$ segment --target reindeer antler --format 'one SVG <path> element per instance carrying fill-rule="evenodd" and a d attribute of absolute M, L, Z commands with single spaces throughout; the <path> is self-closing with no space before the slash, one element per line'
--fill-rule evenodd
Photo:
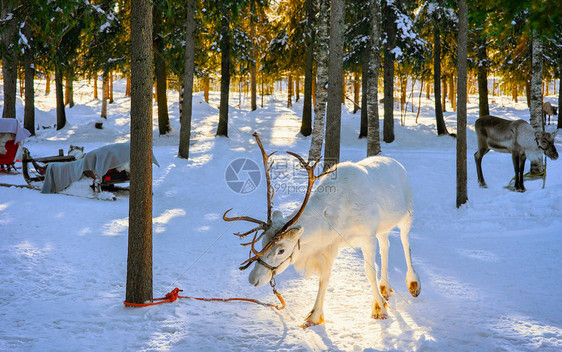
<path fill-rule="evenodd" d="M 241 238 L 245 237 L 253 233 L 254 235 L 251 241 L 240 245 L 245 246 L 251 246 L 250 257 L 240 265 L 240 270 L 245 270 L 255 261 L 270 250 L 273 246 L 283 238 L 289 228 L 298 221 L 304 210 L 309 200 L 313 186 L 316 180 L 326 175 L 335 171 L 335 168 L 317 176 L 313 174 L 315 169 L 320 160 L 320 157 L 311 167 L 302 157 L 295 153 L 291 152 L 286 152 L 298 159 L 302 167 L 307 171 L 308 177 L 308 184 L 307 189 L 303 203 L 298 211 L 268 243 L 259 251 L 255 250 L 255 245 L 264 235 L 267 229 L 271 226 L 272 222 L 271 218 L 272 212 L 274 190 L 271 185 L 270 172 L 274 162 L 269 163 L 269 158 L 277 152 L 267 154 L 256 131 L 253 134 L 259 146 L 262 156 L 265 172 L 267 195 L 267 222 L 255 219 L 247 216 L 231 217 L 225 216 L 232 208 L 226 211 L 223 216 L 223 220 L 228 221 L 236 221 L 241 220 L 255 223 L 259 225 L 243 233 L 234 233 Z M 257 235 L 259 230 L 264 230 L 261 234 Z"/>
<path fill-rule="evenodd" d="M 273 161 L 269 164 L 269 158 L 278 151 L 275 151 L 268 155 L 265 151 L 261 141 L 256 131 L 251 135 L 254 136 L 256 140 L 262 154 L 262 158 L 264 166 L 266 182 L 267 192 L 267 202 L 268 206 L 267 211 L 267 220 L 270 225 L 271 221 L 271 218 L 273 202 L 272 201 L 274 193 L 274 189 L 271 185 L 270 175 L 270 171 L 273 165 Z"/>
<path fill-rule="evenodd" d="M 253 233 L 254 233 L 253 239 L 249 242 L 240 244 L 243 246 L 251 246 L 250 256 L 253 252 L 254 256 L 242 263 L 240 269 L 244 270 L 254 261 L 269 250 L 272 246 L 266 246 L 259 252 L 255 249 L 255 245 L 263 236 L 265 232 L 271 225 L 272 219 L 271 221 L 274 190 L 271 184 L 270 171 L 273 165 L 269 160 L 272 155 L 276 153 L 276 151 L 270 154 L 266 153 L 262 143 L 256 131 L 252 135 L 254 136 L 261 152 L 265 173 L 267 196 L 267 221 L 262 221 L 248 216 L 228 217 L 226 215 L 232 208 L 226 211 L 223 215 L 223 220 L 228 221 L 235 221 L 242 220 L 258 224 L 258 226 L 243 233 L 235 233 L 236 236 L 243 238 Z M 258 237 L 258 231 L 263 230 L 263 231 Z"/>
<path fill-rule="evenodd" d="M 312 188 L 316 180 L 322 177 L 335 171 L 335 168 L 322 173 L 318 176 L 314 175 L 314 171 L 321 158 L 320 156 L 311 167 L 300 155 L 292 152 L 288 151 L 286 152 L 298 159 L 302 167 L 307 171 L 308 177 L 308 182 L 306 194 L 302 204 L 300 208 L 297 212 L 283 227 L 279 233 L 283 233 L 296 223 L 302 214 L 307 204 L 311 194 Z"/>

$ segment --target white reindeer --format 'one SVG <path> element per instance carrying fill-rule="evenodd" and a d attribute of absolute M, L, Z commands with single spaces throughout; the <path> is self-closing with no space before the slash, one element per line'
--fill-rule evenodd
<path fill-rule="evenodd" d="M 324 323 L 323 303 L 333 264 L 341 247 L 360 246 L 364 255 L 365 271 L 373 289 L 372 319 L 387 319 L 386 302 L 392 292 L 388 279 L 388 252 L 389 246 L 388 233 L 395 227 L 399 227 L 407 264 L 406 284 L 412 296 L 417 297 L 421 290 L 420 280 L 412 265 L 409 242 L 409 232 L 413 218 L 413 198 L 406 171 L 401 164 L 390 158 L 380 156 L 370 157 L 356 163 L 350 162 L 340 163 L 327 172 L 318 176 L 313 175 L 316 164 L 310 166 L 299 156 L 290 152 L 308 172 L 308 187 L 302 207 L 286 217 L 279 211 L 271 212 L 272 190 L 268 173 L 271 165 L 265 152 L 258 136 L 254 133 L 262 153 L 266 171 L 268 210 L 268 221 L 264 222 L 246 216 L 232 217 L 222 216 L 225 221 L 246 220 L 259 226 L 237 236 L 243 237 L 253 233 L 253 240 L 243 245 L 251 245 L 254 256 L 242 263 L 240 269 L 244 270 L 254 262 L 257 262 L 249 276 L 249 282 L 256 286 L 263 286 L 292 264 L 297 270 L 305 271 L 308 276 L 314 274 L 319 276 L 319 289 L 315 303 L 302 328 Z M 316 179 L 337 170 L 337 177 L 324 177 L 317 187 L 331 192 L 312 192 L 312 187 Z M 380 245 L 381 263 L 381 279 L 379 284 L 375 259 L 378 239 Z M 262 237 L 263 249 L 258 252 L 253 246 Z"/>

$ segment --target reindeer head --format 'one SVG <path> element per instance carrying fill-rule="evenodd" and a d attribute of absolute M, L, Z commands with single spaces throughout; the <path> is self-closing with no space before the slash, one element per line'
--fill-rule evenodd
<path fill-rule="evenodd" d="M 265 170 L 267 194 L 267 221 L 258 220 L 247 216 L 231 217 L 226 216 L 230 209 L 224 213 L 223 220 L 228 221 L 244 220 L 259 225 L 243 233 L 234 233 L 241 238 L 253 234 L 253 239 L 249 242 L 241 245 L 251 247 L 250 258 L 240 264 L 240 270 L 246 270 L 254 262 L 258 262 L 249 276 L 249 282 L 255 286 L 262 286 L 271 280 L 273 276 L 284 271 L 289 266 L 293 253 L 300 244 L 300 238 L 303 232 L 302 226 L 296 224 L 303 212 L 310 197 L 314 181 L 333 171 L 326 172 L 316 176 L 314 170 L 320 159 L 311 166 L 300 156 L 291 152 L 286 152 L 295 157 L 308 174 L 308 186 L 303 203 L 297 212 L 291 218 L 285 218 L 279 210 L 272 213 L 272 199 L 274 194 L 269 173 L 273 163 L 268 160 L 275 152 L 268 155 L 265 151 L 257 133 L 253 133 L 261 151 Z M 261 251 L 257 251 L 254 246 L 261 238 L 262 246 Z"/>
<path fill-rule="evenodd" d="M 553 160 L 558 159 L 558 153 L 555 146 L 554 141 L 557 132 L 550 133 L 546 132 L 535 132 L 535 139 L 538 147 L 543 151 L 545 155 Z"/>

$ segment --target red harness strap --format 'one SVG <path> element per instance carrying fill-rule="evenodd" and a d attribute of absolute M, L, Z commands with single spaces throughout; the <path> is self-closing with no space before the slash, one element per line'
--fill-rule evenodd
<path fill-rule="evenodd" d="M 144 307 L 162 304 L 163 303 L 173 302 L 180 298 L 192 299 L 202 301 L 228 302 L 231 301 L 241 301 L 254 303 L 259 304 L 263 306 L 270 307 L 280 310 L 284 309 L 286 307 L 286 303 L 280 293 L 274 288 L 273 291 L 279 300 L 281 305 L 266 303 L 259 301 L 255 299 L 243 298 L 205 298 L 185 296 L 180 296 L 179 293 L 184 291 L 176 287 L 171 292 L 167 293 L 165 297 L 161 298 L 156 298 L 152 300 L 157 302 L 138 304 L 140 303 L 132 303 L 124 301 L 124 305 L 128 307 Z"/>

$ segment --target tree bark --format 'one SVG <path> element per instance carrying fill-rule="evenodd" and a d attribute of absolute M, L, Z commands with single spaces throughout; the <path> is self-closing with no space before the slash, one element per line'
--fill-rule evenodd
<path fill-rule="evenodd" d="M 289 73 L 288 78 L 288 87 L 287 102 L 287 106 L 288 108 L 292 107 L 292 103 L 293 87 L 293 78 L 291 73 Z"/>
<path fill-rule="evenodd" d="M 220 42 L 221 56 L 221 90 L 219 114 L 219 122 L 216 135 L 220 136 L 228 137 L 228 117 L 230 78 L 230 50 L 231 48 L 229 22 L 226 7 L 223 2 L 223 10 L 221 22 L 221 38 Z"/>
<path fill-rule="evenodd" d="M 126 97 L 130 97 L 131 95 L 131 78 L 129 73 L 126 78 L 126 88 L 125 95 Z"/>
<path fill-rule="evenodd" d="M 326 171 L 333 165 L 339 163 L 340 151 L 341 119 L 341 112 L 343 84 L 343 58 L 344 36 L 345 0 L 331 0 L 331 6 L 330 17 L 331 21 L 329 45 L 329 58 L 328 75 L 329 79 L 328 90 L 328 96 L 326 118 L 326 137 L 324 157 L 324 171 Z"/>
<path fill-rule="evenodd" d="M 306 28 L 306 47 L 305 68 L 304 91 L 304 96 L 302 118 L 300 133 L 304 136 L 309 136 L 312 132 L 312 92 L 313 70 L 313 45 L 315 27 L 314 29 L 314 19 L 313 0 L 306 0 L 307 21 Z"/>
<path fill-rule="evenodd" d="M 209 103 L 209 97 L 210 83 L 210 79 L 208 75 L 205 75 L 203 79 L 204 91 L 204 99 L 206 103 Z"/>
<path fill-rule="evenodd" d="M 359 73 L 357 70 L 355 73 L 354 71 L 353 82 L 354 103 L 353 114 L 355 114 L 359 110 L 360 96 L 360 80 Z"/>
<path fill-rule="evenodd" d="M 459 0 L 459 15 L 457 73 L 457 95 L 458 99 L 457 112 L 457 134 L 456 147 L 457 151 L 456 164 L 457 173 L 456 188 L 456 204 L 457 208 L 466 203 L 468 199 L 467 192 L 467 102 L 467 53 L 468 31 L 467 16 L 468 8 L 466 0 Z"/>
<path fill-rule="evenodd" d="M 55 79 L 56 101 L 57 128 L 57 131 L 65 127 L 66 123 L 66 118 L 64 100 L 63 83 L 63 79 L 62 70 L 57 62 L 55 65 Z"/>
<path fill-rule="evenodd" d="M 187 5 L 186 38 L 186 48 L 184 66 L 183 87 L 184 85 L 183 93 L 182 112 L 180 118 L 181 122 L 179 148 L 178 157 L 188 159 L 189 157 L 189 149 L 191 128 L 192 108 L 193 85 L 194 75 L 195 41 L 195 22 L 194 18 L 195 12 L 195 0 L 188 0 Z"/>
<path fill-rule="evenodd" d="M 442 108 L 443 112 L 447 112 L 446 106 L 447 90 L 448 90 L 447 79 L 446 77 L 443 77 L 442 84 L 443 87 L 442 92 Z"/>
<path fill-rule="evenodd" d="M 387 143 L 391 143 L 395 140 L 394 131 L 394 119 L 393 115 L 394 111 L 394 55 L 389 51 L 394 49 L 396 32 L 395 13 L 386 0 L 382 2 L 383 21 L 385 28 L 387 39 L 383 46 L 384 50 L 383 75 L 384 73 L 384 111 L 383 134 L 383 140 Z"/>
<path fill-rule="evenodd" d="M 110 72 L 109 75 L 109 83 L 108 87 L 109 97 L 109 104 L 113 104 L 114 103 L 113 92 L 113 72 Z"/>
<path fill-rule="evenodd" d="M 67 70 L 67 74 L 65 78 L 65 106 L 68 105 L 70 109 L 74 106 L 73 93 L 73 79 L 74 73 L 72 68 L 71 68 Z"/>
<path fill-rule="evenodd" d="M 364 73 L 366 76 L 367 103 L 368 117 L 367 156 L 379 155 L 381 151 L 380 143 L 379 126 L 378 99 L 378 82 L 380 55 L 380 42 L 379 44 L 381 16 L 380 0 L 371 0 L 370 7 L 370 13 L 371 17 L 370 22 L 371 31 L 370 35 L 369 44 L 370 50 L 367 50 L 368 60 L 368 68 Z"/>
<path fill-rule="evenodd" d="M 98 99 L 98 76 L 96 71 L 93 76 L 94 85 L 93 90 L 93 95 L 94 99 Z"/>
<path fill-rule="evenodd" d="M 457 98 L 455 90 L 454 76 L 451 74 L 449 77 L 449 90 L 450 94 L 449 94 L 451 102 L 451 107 L 453 111 L 457 111 Z"/>
<path fill-rule="evenodd" d="M 51 78 L 51 74 L 52 73 L 48 72 L 46 74 L 46 80 L 45 95 L 49 95 L 50 94 Z"/>
<path fill-rule="evenodd" d="M 535 33 L 532 38 L 532 56 L 531 79 L 531 87 L 530 116 L 530 125 L 537 131 L 543 131 L 544 125 L 542 110 L 542 89 L 543 67 L 543 47 L 541 38 Z M 531 161 L 531 174 L 537 174 L 543 171 L 542 161 L 536 162 Z"/>
<path fill-rule="evenodd" d="M 562 56 L 560 53 L 559 55 L 559 60 L 558 64 L 559 74 L 559 79 L 558 100 L 558 114 L 557 125 L 557 129 L 562 129 L 562 116 L 561 118 L 562 112 L 559 110 L 562 109 L 562 60 Z"/>
<path fill-rule="evenodd" d="M 107 107 L 108 93 L 108 74 L 105 70 L 102 75 L 102 104 L 100 117 L 106 119 L 107 119 Z"/>
<path fill-rule="evenodd" d="M 2 118 L 16 118 L 17 77 L 17 64 L 18 60 L 17 55 L 17 50 L 11 47 L 14 43 L 17 32 L 17 21 L 13 15 L 12 19 L 3 25 L 3 32 L 0 39 L 5 50 L 2 50 L 3 95 L 3 109 Z M 10 1 L 2 1 L 1 15 L 3 19 L 7 18 L 8 14 L 12 12 L 13 8 Z"/>
<path fill-rule="evenodd" d="M 478 77 L 478 84 L 479 106 L 479 116 L 489 115 L 488 90 L 487 77 L 488 65 L 488 61 L 486 51 L 486 40 L 483 36 L 483 34 L 479 34 L 478 47 L 477 51 Z"/>
<path fill-rule="evenodd" d="M 24 128 L 28 130 L 32 134 L 30 135 L 35 135 L 35 113 L 34 97 L 35 93 L 34 88 L 34 79 L 35 73 L 33 56 L 33 52 L 27 47 L 24 54 L 25 78 L 25 97 L 24 120 Z"/>
<path fill-rule="evenodd" d="M 170 125 L 167 100 L 167 65 L 163 57 L 163 41 L 161 35 L 162 17 L 164 15 L 156 11 L 154 13 L 154 41 L 153 41 L 155 74 L 156 78 L 156 95 L 157 103 L 159 134 L 164 135 L 170 131 Z"/>
<path fill-rule="evenodd" d="M 439 29 L 434 26 L 434 54 L 433 52 L 434 60 L 434 91 L 435 111 L 436 117 L 437 135 L 444 135 L 448 134 L 444 120 L 442 107 L 441 102 L 441 88 L 440 84 L 441 80 L 441 51 L 440 34 Z"/>
<path fill-rule="evenodd" d="M 317 32 L 318 37 L 316 41 L 318 46 L 317 58 L 316 89 L 316 101 L 314 109 L 314 124 L 312 133 L 311 146 L 309 152 L 309 162 L 318 160 L 320 158 L 324 136 L 325 118 L 327 97 L 328 73 L 328 36 L 329 24 L 328 26 L 330 4 L 330 0 L 318 0 L 318 5 Z"/>
<path fill-rule="evenodd" d="M 369 75 L 369 66 L 371 55 L 373 55 L 369 50 L 365 50 L 362 56 L 361 61 L 362 76 L 361 87 L 361 117 L 359 138 L 366 138 L 368 135 L 368 125 L 369 121 L 368 106 L 368 98 L 367 93 L 369 89 L 368 85 Z M 377 79 L 377 101 L 378 99 L 378 78 Z M 378 100 L 377 102 L 377 117 L 378 115 Z M 378 71 L 376 76 L 378 77 Z M 379 53 L 380 56 L 380 50 Z"/>
<path fill-rule="evenodd" d="M 126 301 L 132 303 L 142 303 L 153 300 L 152 286 L 153 282 L 152 277 L 152 81 L 153 70 L 152 61 L 152 3 L 144 0 L 131 0 L 131 119 L 131 131 L 130 178 L 128 250 L 126 296 Z"/>

